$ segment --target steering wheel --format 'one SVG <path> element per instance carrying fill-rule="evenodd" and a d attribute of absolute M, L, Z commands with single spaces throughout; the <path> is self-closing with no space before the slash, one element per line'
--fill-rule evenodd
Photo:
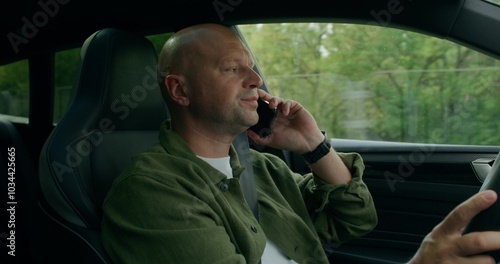
<path fill-rule="evenodd" d="M 478 214 L 469 224 L 465 229 L 463 233 L 465 234 L 467 233 L 479 231 L 500 231 L 500 198 L 492 206 Z M 493 190 L 500 195 L 500 151 L 494 163 L 480 189 L 480 191 L 487 190 Z M 496 251 L 485 252 L 493 257 L 494 257 L 496 262 L 500 262 L 500 250 Z"/>

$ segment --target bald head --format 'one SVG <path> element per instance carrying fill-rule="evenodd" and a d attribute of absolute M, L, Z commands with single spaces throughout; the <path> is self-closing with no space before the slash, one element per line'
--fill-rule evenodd
<path fill-rule="evenodd" d="M 160 86 L 165 100 L 170 111 L 170 116 L 173 124 L 201 122 L 208 122 L 201 119 L 206 113 L 207 109 L 215 113 L 207 117 L 220 120 L 227 112 L 235 110 L 221 109 L 226 107 L 242 112 L 245 107 L 241 107 L 240 103 L 243 98 L 248 99 L 257 96 L 254 88 L 259 88 L 263 81 L 258 74 L 253 70 L 254 62 L 248 49 L 234 32 L 225 26 L 214 24 L 202 24 L 180 30 L 167 40 L 159 56 L 158 71 Z M 254 115 L 255 109 L 251 110 L 250 116 Z M 240 113 L 241 117 L 249 113 Z M 216 121 L 212 120 L 214 126 Z"/>
<path fill-rule="evenodd" d="M 162 79 L 171 74 L 185 74 L 191 71 L 191 67 L 213 50 L 213 49 L 218 43 L 220 39 L 239 41 L 240 40 L 231 30 L 224 26 L 216 24 L 200 24 L 183 29 L 177 32 L 171 37 L 168 40 L 163 47 L 159 56 L 158 70 Z"/>
<path fill-rule="evenodd" d="M 195 76 L 200 65 L 209 61 L 214 52 L 223 40 L 227 42 L 237 42 L 241 43 L 241 41 L 230 29 L 225 26 L 216 24 L 200 24 L 180 30 L 170 37 L 164 45 L 160 53 L 157 70 L 158 70 L 158 80 L 165 100 L 169 108 L 176 107 L 172 103 L 166 91 L 165 78 L 169 75 L 173 74 L 185 76 L 187 83 Z"/>
<path fill-rule="evenodd" d="M 262 78 L 253 70 L 254 62 L 248 49 L 234 32 L 225 26 L 214 24 L 202 24 L 180 30 L 167 40 L 159 56 L 158 70 L 161 89 L 165 100 L 169 108 L 172 126 L 177 131 L 184 131 L 190 129 L 203 131 L 207 134 L 221 135 L 217 131 L 228 136 L 232 137 L 235 131 L 239 133 L 257 122 L 258 118 L 255 101 L 258 96 L 256 89 L 262 85 Z"/>

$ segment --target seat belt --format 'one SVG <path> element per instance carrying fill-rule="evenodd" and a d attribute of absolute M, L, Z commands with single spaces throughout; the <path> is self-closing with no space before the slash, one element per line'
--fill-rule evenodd
<path fill-rule="evenodd" d="M 250 151 L 248 138 L 246 132 L 242 132 L 234 139 L 233 144 L 238 156 L 241 165 L 245 166 L 245 169 L 240 176 L 239 180 L 242 192 L 244 197 L 257 221 L 259 220 L 259 216 L 258 207 L 256 187 L 254 178 L 253 167 L 251 160 L 251 156 Z"/>
<path fill-rule="evenodd" d="M 241 165 L 245 166 L 245 169 L 240 176 L 240 184 L 242 191 L 244 197 L 256 219 L 259 220 L 258 206 L 257 197 L 252 164 L 251 159 L 248 137 L 246 131 L 239 134 L 233 141 L 233 145 L 235 148 Z M 238 36 L 242 36 L 240 30 L 235 26 L 228 27 Z M 243 38 L 240 40 L 246 45 L 247 45 Z"/>

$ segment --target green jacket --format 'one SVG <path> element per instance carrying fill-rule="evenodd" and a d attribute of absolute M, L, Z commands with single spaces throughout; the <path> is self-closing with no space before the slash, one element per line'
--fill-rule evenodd
<path fill-rule="evenodd" d="M 344 185 L 330 185 L 311 174 L 303 176 L 292 172 L 282 160 L 272 155 L 251 151 L 261 222 L 257 222 L 243 197 L 238 180 L 244 168 L 240 165 L 233 147 L 230 151 L 231 165 L 235 178 L 227 180 L 225 175 L 195 156 L 183 139 L 170 128 L 170 123 L 166 122 L 160 129 L 160 143 L 135 158 L 130 165 L 114 182 L 103 204 L 102 241 L 110 257 L 117 263 L 258 263 L 265 246 L 266 236 L 272 241 L 288 256 L 299 263 L 328 263 L 321 241 L 340 243 L 365 234 L 374 228 L 377 222 L 376 212 L 370 193 L 361 178 L 364 167 L 359 154 L 339 154 L 353 175 L 352 182 Z"/>

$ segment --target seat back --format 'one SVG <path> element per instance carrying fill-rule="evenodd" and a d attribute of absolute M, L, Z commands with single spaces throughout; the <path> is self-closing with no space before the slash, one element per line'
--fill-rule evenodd
<path fill-rule="evenodd" d="M 156 69 L 157 57 L 155 50 L 151 43 L 142 36 L 116 29 L 104 29 L 95 33 L 87 39 L 82 47 L 80 65 L 68 110 L 60 122 L 49 136 L 42 150 L 39 161 L 40 169 L 39 178 L 46 211 L 58 227 L 66 231 L 70 236 L 74 236 L 79 244 L 91 247 L 89 252 L 97 254 L 92 260 L 102 263 L 109 262 L 100 242 L 99 236 L 102 213 L 101 205 L 113 181 L 130 161 L 132 157 L 158 142 L 158 133 L 161 123 L 169 116 L 158 85 Z"/>

